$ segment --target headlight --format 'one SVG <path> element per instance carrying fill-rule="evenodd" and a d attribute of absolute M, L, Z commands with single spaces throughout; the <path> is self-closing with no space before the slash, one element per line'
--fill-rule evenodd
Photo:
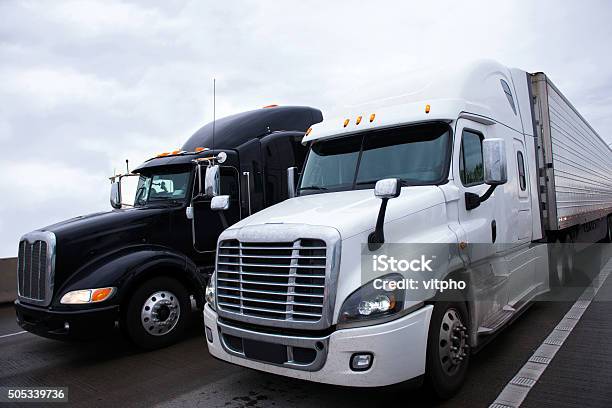
<path fill-rule="evenodd" d="M 106 300 L 110 298 L 116 291 L 116 287 L 106 287 L 104 288 L 88 289 L 71 291 L 63 295 L 60 301 L 61 304 L 84 304 L 101 302 Z"/>
<path fill-rule="evenodd" d="M 376 320 L 388 318 L 403 310 L 405 295 L 405 291 L 402 289 L 386 290 L 381 288 L 377 289 L 374 284 L 380 279 L 384 281 L 401 281 L 404 277 L 399 274 L 390 274 L 369 282 L 351 294 L 344 303 L 341 309 L 339 319 L 338 326 L 346 326 L 374 324 Z"/>
<path fill-rule="evenodd" d="M 205 294 L 205 299 L 206 301 L 213 310 L 215 309 L 215 301 L 216 287 L 215 283 L 216 279 L 216 272 L 213 272 L 206 287 Z"/>

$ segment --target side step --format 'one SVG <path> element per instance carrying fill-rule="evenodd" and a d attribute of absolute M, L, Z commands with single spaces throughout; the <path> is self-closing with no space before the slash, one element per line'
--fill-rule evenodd
<path fill-rule="evenodd" d="M 478 334 L 484 334 L 482 335 L 490 334 L 494 332 L 501 327 L 513 317 L 516 311 L 512 306 L 506 305 L 502 309 L 486 318 L 478 329 Z"/>

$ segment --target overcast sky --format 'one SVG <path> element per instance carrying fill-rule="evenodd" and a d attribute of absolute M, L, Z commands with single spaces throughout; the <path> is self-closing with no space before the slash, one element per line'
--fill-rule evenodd
<path fill-rule="evenodd" d="M 0 205 L 0 257 L 16 256 L 18 239 L 23 233 L 72 216 L 109 209 L 109 176 L 129 158 L 134 165 L 155 154 L 179 147 L 195 130 L 212 119 L 212 78 L 217 77 L 217 115 L 221 116 L 273 103 L 312 105 L 326 111 L 343 104 L 345 95 L 358 94 L 362 85 L 426 67 L 489 57 L 529 71 L 545 71 L 607 142 L 612 142 L 612 3 L 608 1 L 516 1 L 494 2 L 424 1 L 370 2 L 348 1 L 255 1 L 249 2 L 159 1 L 134 2 L 122 1 L 1 1 L 0 6 L 0 170 L 3 177 Z"/>

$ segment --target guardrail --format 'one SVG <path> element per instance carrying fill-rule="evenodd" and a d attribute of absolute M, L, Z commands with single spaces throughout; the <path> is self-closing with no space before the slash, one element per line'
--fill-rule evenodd
<path fill-rule="evenodd" d="M 16 298 L 16 280 L 17 258 L 4 258 L 0 260 L 0 303 L 13 302 Z"/>

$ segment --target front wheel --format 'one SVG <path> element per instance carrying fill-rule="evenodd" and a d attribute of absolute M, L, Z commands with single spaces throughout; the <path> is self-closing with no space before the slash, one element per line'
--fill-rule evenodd
<path fill-rule="evenodd" d="M 147 349 L 155 349 L 165 347 L 175 343 L 181 338 L 191 319 L 191 310 L 189 294 L 181 283 L 173 279 L 165 277 L 157 277 L 146 282 L 134 291 L 128 304 L 125 316 L 125 330 L 129 338 L 138 346 Z"/>
<path fill-rule="evenodd" d="M 439 398 L 445 399 L 449 398 L 459 390 L 466 377 L 470 357 L 468 329 L 469 325 L 467 308 L 464 302 L 437 302 L 434 307 L 430 323 L 427 350 L 427 368 L 426 378 L 428 384 Z"/>

